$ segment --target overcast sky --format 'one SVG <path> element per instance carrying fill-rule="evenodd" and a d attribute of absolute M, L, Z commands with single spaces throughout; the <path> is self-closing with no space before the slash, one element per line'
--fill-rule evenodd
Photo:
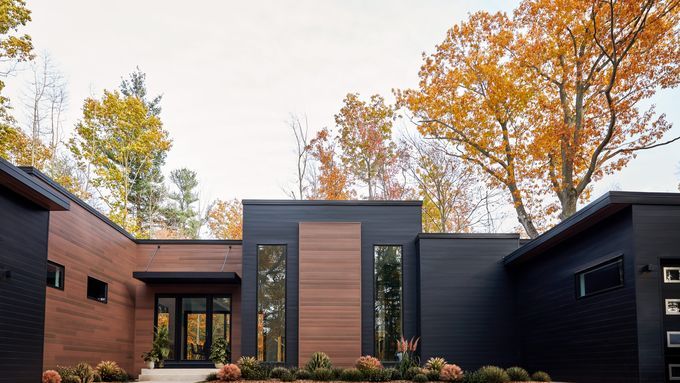
<path fill-rule="evenodd" d="M 446 30 L 475 10 L 511 9 L 515 3 L 508 1 L 274 1 L 91 1 L 27 0 L 34 17 L 27 29 L 38 51 L 47 51 L 68 80 L 69 106 L 64 123 L 70 130 L 79 117 L 84 98 L 118 86 L 121 78 L 138 66 L 146 73 L 151 95 L 163 93 L 162 119 L 174 142 L 167 160 L 166 171 L 180 167 L 188 167 L 199 172 L 204 198 L 284 198 L 283 188 L 294 180 L 294 139 L 285 123 L 291 113 L 307 114 L 311 130 L 333 125 L 333 116 L 339 109 L 346 92 L 360 92 L 364 97 L 377 92 L 391 98 L 391 88 L 416 87 L 422 52 L 429 52 L 444 38 Z M 622 190 L 673 191 L 678 186 L 679 144 L 640 154 L 625 170 L 598 183 L 594 196 L 612 188 Z M 680 136 L 680 90 L 659 93 L 654 101 L 675 125 L 671 134 Z M 8 81 L 7 94 L 17 103 L 23 80 L 21 74 Z"/>

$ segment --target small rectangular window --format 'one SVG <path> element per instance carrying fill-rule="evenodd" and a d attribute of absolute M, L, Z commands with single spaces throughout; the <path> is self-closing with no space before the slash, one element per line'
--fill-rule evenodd
<path fill-rule="evenodd" d="M 58 264 L 50 261 L 47 261 L 47 268 L 46 283 L 48 287 L 50 287 L 62 290 L 64 289 L 64 278 L 65 270 L 64 266 Z"/>
<path fill-rule="evenodd" d="M 680 364 L 669 364 L 668 368 L 669 374 L 669 380 L 674 381 L 680 381 Z"/>
<path fill-rule="evenodd" d="M 666 315 L 680 315 L 680 299 L 665 299 L 665 309 Z"/>
<path fill-rule="evenodd" d="M 680 267 L 665 267 L 663 268 L 664 278 L 664 283 L 680 283 Z"/>
<path fill-rule="evenodd" d="M 667 347 L 672 348 L 676 348 L 680 347 L 680 331 L 667 331 Z"/>
<path fill-rule="evenodd" d="M 577 297 L 581 298 L 620 287 L 624 285 L 623 262 L 623 258 L 619 258 L 601 264 L 576 274 L 577 284 Z"/>
<path fill-rule="evenodd" d="M 108 284 L 104 282 L 94 278 L 88 276 L 87 285 L 87 298 L 95 300 L 99 302 L 107 303 L 108 288 Z"/>

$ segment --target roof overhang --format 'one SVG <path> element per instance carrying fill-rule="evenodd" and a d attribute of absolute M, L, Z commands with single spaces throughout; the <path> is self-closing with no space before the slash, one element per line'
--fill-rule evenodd
<path fill-rule="evenodd" d="M 56 211 L 60 211 L 69 210 L 70 205 L 67 199 L 36 181 L 29 175 L 17 167 L 14 166 L 4 159 L 0 157 L 0 185 L 3 186 L 26 199 L 47 210 Z"/>
<path fill-rule="evenodd" d="M 154 271 L 152 272 L 133 272 L 133 278 L 149 284 L 241 284 L 241 277 L 235 272 L 162 272 Z"/>

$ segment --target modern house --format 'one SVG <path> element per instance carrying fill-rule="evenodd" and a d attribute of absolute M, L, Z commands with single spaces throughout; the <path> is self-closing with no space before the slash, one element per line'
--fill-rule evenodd
<path fill-rule="evenodd" d="M 422 360 L 438 355 L 469 370 L 488 364 L 546 370 L 557 380 L 575 382 L 659 382 L 680 380 L 680 194 L 609 192 L 533 241 L 521 240 L 518 234 L 422 234 L 420 201 L 328 201 L 244 200 L 243 240 L 138 240 L 36 169 L 15 167 L 0 158 L 0 382 L 36 383 L 42 370 L 84 361 L 114 360 L 131 373 L 138 373 L 144 364 L 139 355 L 150 348 L 155 328 L 168 327 L 172 346 L 167 368 L 211 366 L 208 357 L 211 342 L 220 336 L 228 339 L 234 360 L 244 354 L 268 362 L 301 366 L 315 350 L 327 352 L 337 366 L 350 366 L 359 355 L 371 354 L 388 363 L 397 360 L 395 342 L 401 335 L 421 337 L 419 353 Z"/>

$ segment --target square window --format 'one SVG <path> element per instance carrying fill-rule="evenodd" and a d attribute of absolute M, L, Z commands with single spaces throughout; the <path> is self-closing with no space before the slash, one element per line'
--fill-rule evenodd
<path fill-rule="evenodd" d="M 581 298 L 624 286 L 623 261 L 622 257 L 617 258 L 603 263 L 576 274 L 577 292 L 577 297 Z"/>
<path fill-rule="evenodd" d="M 102 303 L 107 303 L 108 288 L 108 284 L 104 282 L 94 278 L 88 276 L 87 285 L 87 297 Z"/>
<path fill-rule="evenodd" d="M 679 348 L 680 346 L 680 331 L 667 331 L 667 347 L 672 348 Z"/>
<path fill-rule="evenodd" d="M 680 299 L 665 299 L 665 311 L 666 315 L 680 315 Z"/>
<path fill-rule="evenodd" d="M 680 283 L 680 267 L 665 267 L 663 268 L 664 278 L 664 283 Z"/>
<path fill-rule="evenodd" d="M 64 282 L 65 270 L 64 266 L 58 264 L 50 261 L 47 261 L 47 268 L 46 283 L 48 287 L 50 287 L 62 290 L 64 289 Z"/>
<path fill-rule="evenodd" d="M 669 376 L 669 380 L 674 381 L 680 381 L 680 364 L 669 364 L 668 366 Z"/>

